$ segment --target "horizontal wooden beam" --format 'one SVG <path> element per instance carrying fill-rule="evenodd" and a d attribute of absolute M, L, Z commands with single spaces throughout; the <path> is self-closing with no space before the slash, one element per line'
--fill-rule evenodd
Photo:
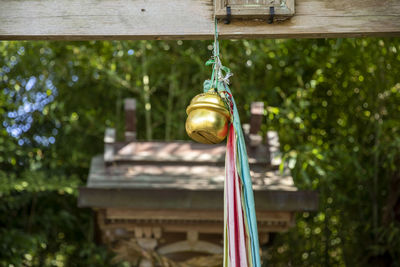
<path fill-rule="evenodd" d="M 204 234 L 222 234 L 223 226 L 223 222 L 220 221 L 216 222 L 198 222 L 182 224 L 178 224 L 173 221 L 171 223 L 167 223 L 163 222 L 156 224 L 158 223 L 151 222 L 152 227 L 162 227 L 164 232 L 182 233 L 186 233 L 189 231 L 197 231 Z M 129 221 L 122 221 L 120 222 L 105 224 L 100 228 L 103 230 L 109 230 L 114 231 L 118 229 L 124 229 L 130 232 L 134 232 L 137 227 L 149 227 L 149 221 L 141 223 L 133 223 Z M 258 233 L 281 232 L 286 232 L 289 228 L 293 226 L 292 224 L 266 224 L 262 225 L 258 225 Z"/>
<path fill-rule="evenodd" d="M 183 210 L 187 209 L 194 210 L 223 210 L 223 190 L 188 190 L 163 188 L 151 189 L 115 188 L 105 189 L 84 187 L 79 189 L 78 207 L 105 208 L 125 208 L 157 210 L 168 209 Z M 311 211 L 318 209 L 318 193 L 310 191 L 264 191 L 254 190 L 254 197 L 257 211 Z"/>
<path fill-rule="evenodd" d="M 211 39 L 214 31 L 213 18 L 213 0 L 1 0 L 0 5 L 0 40 L 74 40 L 173 39 Z M 388 36 L 400 36 L 400 0 L 296 0 L 296 15 L 287 21 L 270 25 L 263 21 L 234 21 L 228 25 L 221 23 L 219 27 L 221 38 L 300 38 L 333 37 Z"/>
<path fill-rule="evenodd" d="M 106 209 L 106 218 L 113 220 L 154 220 L 158 221 L 165 220 L 179 220 L 212 221 L 224 221 L 223 213 L 223 209 L 217 210 L 197 210 L 185 209 L 181 210 L 177 209 L 148 209 L 150 210 L 142 209 L 114 208 Z M 286 211 L 287 212 L 275 211 L 263 211 L 257 210 L 257 221 L 282 222 L 290 222 L 292 219 L 292 212 Z"/>

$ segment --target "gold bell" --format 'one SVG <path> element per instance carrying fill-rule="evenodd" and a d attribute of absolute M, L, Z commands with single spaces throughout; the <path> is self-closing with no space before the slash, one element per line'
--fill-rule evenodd
<path fill-rule="evenodd" d="M 188 116 L 186 122 L 186 132 L 192 139 L 200 143 L 209 144 L 214 144 L 222 142 L 226 137 L 228 133 L 228 126 L 230 121 L 231 115 L 228 109 L 219 94 L 211 89 L 210 91 L 198 95 L 193 98 L 189 106 L 187 107 L 186 112 Z"/>

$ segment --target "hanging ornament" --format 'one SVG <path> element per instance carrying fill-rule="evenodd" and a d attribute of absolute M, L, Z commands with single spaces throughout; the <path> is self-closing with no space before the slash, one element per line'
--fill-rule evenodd
<path fill-rule="evenodd" d="M 252 185 L 245 142 L 238 112 L 235 101 L 229 88 L 229 78 L 232 74 L 228 68 L 222 65 L 220 59 L 217 26 L 217 22 L 215 19 L 215 33 L 213 57 L 205 64 L 213 66 L 211 79 L 204 82 L 204 93 L 194 97 L 187 109 L 188 117 L 186 123 L 186 130 L 189 136 L 194 140 L 201 143 L 220 143 L 228 135 L 225 164 L 224 205 L 224 267 L 260 267 L 259 243 Z"/>
<path fill-rule="evenodd" d="M 186 130 L 188 135 L 195 141 L 206 144 L 214 144 L 219 143 L 225 139 L 228 133 L 228 125 L 230 121 L 231 115 L 229 110 L 217 92 L 210 90 L 210 91 L 197 95 L 192 99 L 190 104 L 187 108 L 187 113 L 188 117 L 186 121 Z"/>

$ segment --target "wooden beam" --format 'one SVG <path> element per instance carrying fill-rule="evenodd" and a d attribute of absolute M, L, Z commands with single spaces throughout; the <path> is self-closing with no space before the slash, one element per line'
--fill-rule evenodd
<path fill-rule="evenodd" d="M 210 220 L 217 221 L 223 221 L 223 210 L 197 210 L 185 209 L 181 210 L 173 209 L 167 209 L 159 210 L 155 209 L 147 210 L 120 208 L 110 208 L 106 210 L 106 219 L 117 220 L 123 219 L 128 220 L 183 220 L 210 221 Z M 291 221 L 292 214 L 288 211 L 284 212 L 278 211 L 263 211 L 257 210 L 257 221 L 272 221 L 276 222 L 283 221 Z"/>
<path fill-rule="evenodd" d="M 214 234 L 222 234 L 223 226 L 223 221 L 217 222 L 207 222 L 179 224 L 173 223 L 169 224 L 169 223 L 162 222 L 158 224 L 153 223 L 151 226 L 162 227 L 163 232 L 184 233 L 188 231 L 197 231 L 201 233 Z M 132 223 L 127 221 L 125 222 L 120 222 L 104 224 L 101 226 L 101 230 L 106 232 L 107 230 L 112 231 L 119 229 L 124 229 L 132 233 L 138 227 L 144 227 L 148 226 L 148 222 L 138 223 Z M 285 224 L 275 224 L 271 225 L 258 225 L 258 233 L 280 232 L 284 232 L 288 230 L 291 225 Z"/>
<path fill-rule="evenodd" d="M 142 210 L 146 209 L 151 210 L 169 209 L 182 210 L 190 209 L 193 210 L 223 210 L 223 190 L 188 190 L 165 188 L 163 187 L 151 189 L 141 188 L 116 188 L 112 189 L 90 188 L 79 188 L 78 207 L 105 208 L 130 208 Z M 318 193 L 310 191 L 262 191 L 254 190 L 254 197 L 257 211 L 309 211 L 316 210 L 318 206 Z"/>
<path fill-rule="evenodd" d="M 214 31 L 213 22 L 213 0 L 207 0 L 107 0 L 1 0 L 0 5 L 0 40 L 61 40 L 160 39 L 211 39 Z M 221 38 L 300 38 L 333 37 L 388 36 L 400 36 L 400 0 L 296 0 L 296 13 L 294 17 L 287 21 L 270 25 L 262 21 L 234 21 L 227 25 L 221 23 L 219 29 Z"/>

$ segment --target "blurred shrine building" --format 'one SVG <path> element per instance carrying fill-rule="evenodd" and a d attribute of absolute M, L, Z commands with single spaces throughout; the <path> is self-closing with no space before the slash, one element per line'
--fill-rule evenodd
<path fill-rule="evenodd" d="M 96 213 L 97 240 L 115 251 L 117 260 L 124 260 L 144 266 L 222 266 L 224 210 L 223 212 L 225 144 L 209 145 L 194 143 L 189 141 L 151 142 L 136 140 L 136 103 L 134 99 L 125 99 L 125 141 L 117 142 L 115 129 L 107 129 L 104 138 L 104 154 L 96 156 L 92 159 L 87 186 L 79 189 L 79 207 L 91 207 Z M 280 171 L 279 167 L 281 163 L 277 131 L 268 131 L 265 137 L 258 135 L 263 118 L 264 107 L 262 102 L 254 102 L 251 106 L 250 124 L 243 125 L 247 146 L 255 199 L 260 245 L 261 249 L 267 245 L 276 233 L 286 231 L 295 224 L 295 213 L 301 211 L 311 211 L 317 208 L 317 192 L 299 191 L 295 186 L 288 170 Z"/>

